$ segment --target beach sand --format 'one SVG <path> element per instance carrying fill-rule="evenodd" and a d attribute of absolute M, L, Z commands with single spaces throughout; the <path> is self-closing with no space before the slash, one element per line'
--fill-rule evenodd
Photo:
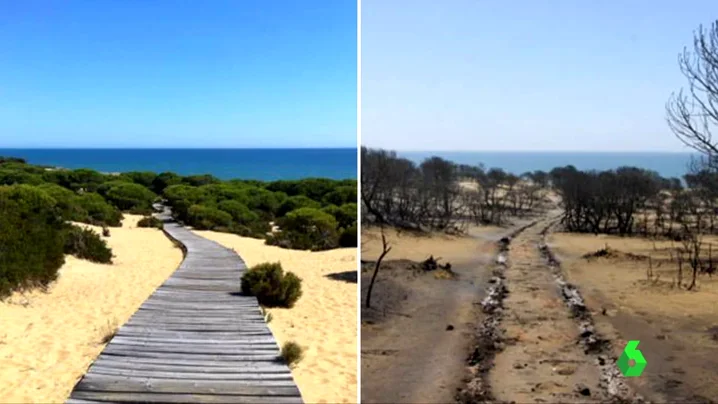
<path fill-rule="evenodd" d="M 141 216 L 126 215 L 122 228 L 110 228 L 111 236 L 106 239 L 115 256 L 113 265 L 96 264 L 68 256 L 57 281 L 46 292 L 36 291 L 23 294 L 15 294 L 0 304 L 0 402 L 47 403 L 64 402 L 77 381 L 104 347 L 102 340 L 105 334 L 126 322 L 143 302 L 177 267 L 182 260 L 182 252 L 171 243 L 160 230 L 135 227 Z M 87 226 L 100 233 L 100 228 Z"/>
<path fill-rule="evenodd" d="M 204 231 L 197 231 L 198 234 L 237 251 L 249 266 L 267 262 L 281 262 L 285 271 L 290 271 L 302 278 L 303 295 L 292 309 L 267 309 L 272 316 L 269 327 L 280 345 L 288 341 L 294 341 L 306 349 L 304 359 L 291 371 L 306 403 L 356 403 L 357 396 L 357 283 L 330 278 L 330 274 L 344 273 L 356 277 L 356 248 L 347 248 L 321 252 L 296 251 L 265 245 L 263 241 L 229 234 Z"/>

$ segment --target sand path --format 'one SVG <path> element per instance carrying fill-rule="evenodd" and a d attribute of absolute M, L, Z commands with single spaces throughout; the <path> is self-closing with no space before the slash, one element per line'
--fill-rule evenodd
<path fill-rule="evenodd" d="M 57 281 L 49 287 L 47 293 L 36 291 L 24 294 L 16 294 L 0 304 L 0 402 L 25 403 L 63 403 L 73 387 L 105 345 L 101 342 L 104 335 L 126 321 L 158 286 L 175 270 L 182 260 L 182 253 L 160 230 L 135 227 L 141 216 L 125 215 L 122 228 L 110 228 L 111 236 L 106 239 L 115 256 L 113 265 L 103 265 L 68 257 Z M 100 233 L 100 228 L 92 228 Z"/>
<path fill-rule="evenodd" d="M 267 245 L 261 240 L 240 237 L 232 234 L 198 231 L 197 234 L 236 250 L 249 267 L 265 262 L 281 262 L 284 270 L 293 272 L 302 278 L 303 295 L 292 309 L 267 309 L 272 316 L 269 327 L 280 345 L 293 340 L 305 348 L 305 358 L 291 371 L 306 403 L 356 403 L 358 394 L 357 357 L 357 317 L 356 248 L 348 248 L 319 252 L 289 250 Z"/>
<path fill-rule="evenodd" d="M 362 403 L 406 403 L 453 402 L 458 389 L 463 386 L 466 373 L 466 358 L 474 340 L 479 316 L 477 304 L 483 296 L 490 274 L 487 270 L 495 252 L 495 242 L 511 230 L 493 227 L 471 228 L 470 236 L 460 237 L 439 234 L 417 235 L 387 231 L 392 250 L 382 265 L 372 295 L 372 310 L 362 306 Z M 442 258 L 440 263 L 451 262 L 453 271 L 459 276 L 455 279 L 445 279 L 430 272 L 411 270 L 411 265 L 427 258 L 430 254 Z M 382 249 L 378 229 L 363 230 L 362 260 L 375 260 Z M 362 274 L 362 299 L 364 303 L 373 267 L 370 263 Z"/>
<path fill-rule="evenodd" d="M 502 325 L 505 329 L 506 348 L 497 355 L 488 379 L 493 394 L 497 400 L 508 402 L 594 402 L 603 398 L 599 388 L 600 373 L 592 357 L 586 355 L 577 343 L 579 331 L 564 302 L 558 295 L 555 280 L 540 254 L 538 244 L 541 239 L 540 230 L 547 225 L 545 221 L 527 229 L 512 241 L 509 253 L 509 265 L 505 273 L 509 293 L 504 302 Z M 582 394 L 577 391 L 588 387 Z"/>

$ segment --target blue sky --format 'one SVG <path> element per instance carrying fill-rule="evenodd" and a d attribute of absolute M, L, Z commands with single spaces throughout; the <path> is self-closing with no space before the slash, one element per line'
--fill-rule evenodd
<path fill-rule="evenodd" d="M 271 2 L 259 0 L 163 1 L 128 1 L 110 0 L 76 1 L 25 0 L 0 2 L 0 147 L 356 147 L 356 2 L 352 0 L 284 0 Z"/>
<path fill-rule="evenodd" d="M 684 46 L 691 44 L 694 29 L 718 19 L 718 1 L 654 1 L 526 0 L 516 1 L 462 0 L 362 0 L 362 144 L 400 150 L 495 150 L 686 151 L 670 131 L 665 121 L 665 104 L 670 94 L 686 84 L 677 66 L 677 56 Z"/>

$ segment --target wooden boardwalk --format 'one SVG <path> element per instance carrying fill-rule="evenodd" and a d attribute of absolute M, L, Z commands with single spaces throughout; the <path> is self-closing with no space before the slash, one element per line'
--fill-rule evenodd
<path fill-rule="evenodd" d="M 256 298 L 239 295 L 240 277 L 246 267 L 240 257 L 232 250 L 197 235 L 170 220 L 167 212 L 157 216 L 166 221 L 165 233 L 186 247 L 185 259 L 176 271 L 146 300 L 135 314 L 119 330 L 74 388 L 67 403 L 113 402 L 191 403 L 302 403 L 300 393 L 287 366 L 278 360 L 279 349 L 262 315 Z"/>

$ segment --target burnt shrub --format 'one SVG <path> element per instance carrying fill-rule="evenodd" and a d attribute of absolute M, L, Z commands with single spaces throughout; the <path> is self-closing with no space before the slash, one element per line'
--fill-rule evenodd
<path fill-rule="evenodd" d="M 281 263 L 278 262 L 274 263 L 263 263 L 252 267 L 244 273 L 241 279 L 241 292 L 246 295 L 256 296 L 261 305 L 269 307 L 282 307 L 291 308 L 302 295 L 301 283 L 301 279 L 291 272 L 284 273 Z"/>
<path fill-rule="evenodd" d="M 64 245 L 64 252 L 75 256 L 78 258 L 98 263 L 112 263 L 112 251 L 107 245 L 106 241 L 101 238 L 100 235 L 91 230 L 72 225 L 67 225 L 63 231 Z"/>
<path fill-rule="evenodd" d="M 232 223 L 232 216 L 228 213 L 215 208 L 201 205 L 193 205 L 189 208 L 188 213 L 187 224 L 198 230 L 212 230 L 216 228 L 229 228 Z"/>
<path fill-rule="evenodd" d="M 339 239 L 339 246 L 344 247 L 357 247 L 358 243 L 358 238 L 357 234 L 358 234 L 357 224 L 355 223 L 349 227 L 342 230 Z"/>
<path fill-rule="evenodd" d="M 162 221 L 157 218 L 153 216 L 146 216 L 139 220 L 137 224 L 137 227 L 144 228 L 152 228 L 163 229 L 163 225 Z"/>
<path fill-rule="evenodd" d="M 320 210 L 311 208 L 301 208 L 288 213 L 285 217 L 280 218 L 277 223 L 280 228 L 280 232 L 267 239 L 266 243 L 272 245 L 276 245 L 287 248 L 310 250 L 317 251 L 330 249 L 336 247 L 338 243 L 337 230 L 337 223 L 335 218 L 329 214 Z"/>
<path fill-rule="evenodd" d="M 18 185 L 16 186 L 0 186 L 0 298 L 8 296 L 13 290 L 22 290 L 34 287 L 45 287 L 57 278 L 57 272 L 64 263 L 62 227 L 62 220 L 55 206 L 55 201 L 44 191 L 28 185 Z"/>

